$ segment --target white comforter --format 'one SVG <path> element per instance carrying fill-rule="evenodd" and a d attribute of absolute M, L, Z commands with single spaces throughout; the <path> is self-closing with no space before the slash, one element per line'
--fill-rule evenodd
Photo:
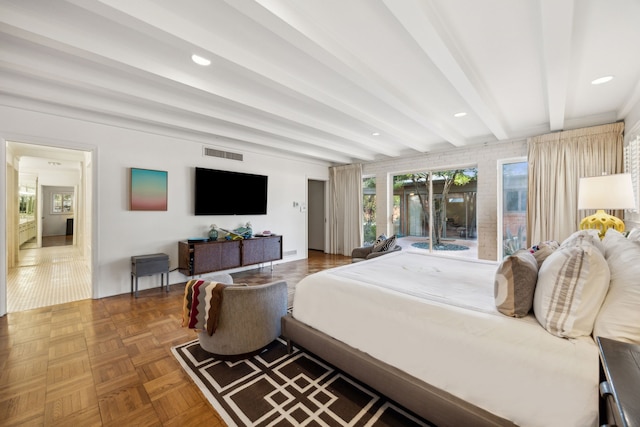
<path fill-rule="evenodd" d="M 598 421 L 598 349 L 592 338 L 566 340 L 556 337 L 543 330 L 532 315 L 522 319 L 506 317 L 495 309 L 493 297 L 493 281 L 497 263 L 463 260 L 405 252 L 399 252 L 371 260 L 323 271 L 307 277 L 296 286 L 293 317 L 347 344 L 479 407 L 522 426 L 596 426 Z"/>

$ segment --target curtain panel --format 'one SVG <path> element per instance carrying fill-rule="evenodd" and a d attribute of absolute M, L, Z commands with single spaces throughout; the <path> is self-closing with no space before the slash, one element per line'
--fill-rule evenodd
<path fill-rule="evenodd" d="M 361 245 L 362 241 L 363 194 L 362 185 L 362 164 L 357 164 L 334 167 L 331 167 L 329 180 L 330 186 L 330 200 L 329 249 L 331 254 L 339 254 L 350 256 L 353 249 Z"/>
<path fill-rule="evenodd" d="M 529 245 L 546 240 L 563 240 L 578 229 L 580 220 L 595 211 L 578 211 L 577 206 L 579 178 L 584 177 L 623 173 L 623 142 L 624 122 L 541 135 L 527 139 L 529 174 L 527 237 Z"/>

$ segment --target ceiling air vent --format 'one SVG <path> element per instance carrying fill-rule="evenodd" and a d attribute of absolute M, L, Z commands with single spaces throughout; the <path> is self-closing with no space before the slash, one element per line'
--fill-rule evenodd
<path fill-rule="evenodd" d="M 211 148 L 207 147 L 204 147 L 204 156 L 216 157 L 233 160 L 243 161 L 243 155 L 239 153 L 230 152 Z"/>

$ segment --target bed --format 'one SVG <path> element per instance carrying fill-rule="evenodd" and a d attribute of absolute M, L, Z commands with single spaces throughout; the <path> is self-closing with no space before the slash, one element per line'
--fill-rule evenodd
<path fill-rule="evenodd" d="M 533 313 L 519 318 L 505 316 L 496 309 L 494 282 L 499 263 L 458 259 L 403 251 L 372 260 L 323 271 L 306 277 L 296 287 L 292 313 L 282 319 L 283 336 L 288 340 L 309 350 L 438 426 L 456 425 L 598 426 L 599 353 L 593 336 L 559 337 L 546 330 Z M 599 279 L 608 282 L 601 299 L 585 294 L 583 299 L 600 306 L 606 295 L 610 277 L 608 266 L 597 265 L 608 273 Z M 604 260 L 604 247 L 593 252 Z M 591 275 L 597 271 L 592 261 Z"/>

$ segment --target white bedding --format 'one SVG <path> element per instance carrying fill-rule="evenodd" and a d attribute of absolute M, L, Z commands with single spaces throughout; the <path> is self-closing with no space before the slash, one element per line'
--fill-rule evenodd
<path fill-rule="evenodd" d="M 493 280 L 497 264 L 448 258 L 405 252 L 398 252 L 371 260 L 320 272 L 303 279 L 296 287 L 292 314 L 295 318 L 347 344 L 479 407 L 522 426 L 595 426 L 598 422 L 598 349 L 592 338 L 562 339 L 545 332 L 532 315 L 521 319 L 505 317 L 495 309 L 493 297 Z"/>

